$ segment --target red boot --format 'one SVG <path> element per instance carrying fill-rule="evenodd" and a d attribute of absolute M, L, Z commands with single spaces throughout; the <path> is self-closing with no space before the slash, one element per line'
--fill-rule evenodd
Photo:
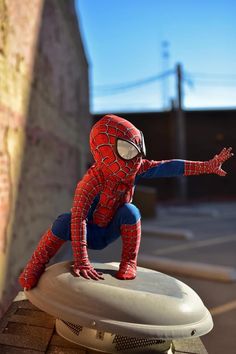
<path fill-rule="evenodd" d="M 136 224 L 132 225 L 127 224 L 121 226 L 121 235 L 123 244 L 122 249 L 122 259 L 120 265 L 119 270 L 116 274 L 116 278 L 123 280 L 130 280 L 136 278 L 137 258 L 140 244 L 141 236 L 141 224 L 140 219 Z"/>
<path fill-rule="evenodd" d="M 31 258 L 24 270 L 21 274 L 19 278 L 19 283 L 24 289 L 28 290 L 34 287 L 37 283 L 40 277 L 45 270 L 45 266 L 58 250 L 65 241 L 60 239 L 53 235 L 52 231 L 49 229 L 42 237 L 38 244 L 38 245 Z"/>

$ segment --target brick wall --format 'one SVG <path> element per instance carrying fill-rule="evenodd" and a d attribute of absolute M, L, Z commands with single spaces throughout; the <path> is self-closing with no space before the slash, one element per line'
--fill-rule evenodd
<path fill-rule="evenodd" d="M 20 4 L 9 0 L 0 0 L 0 17 L 2 25 L 0 31 L 0 92 L 0 163 L 0 259 L 1 273 L 0 280 L 1 310 L 4 311 L 17 289 L 17 276 L 30 256 L 41 235 L 58 214 L 70 210 L 75 186 L 85 169 L 89 155 L 88 148 L 88 139 L 91 122 L 89 111 L 88 78 L 88 66 L 75 13 L 73 0 L 47 0 L 21 1 Z"/>

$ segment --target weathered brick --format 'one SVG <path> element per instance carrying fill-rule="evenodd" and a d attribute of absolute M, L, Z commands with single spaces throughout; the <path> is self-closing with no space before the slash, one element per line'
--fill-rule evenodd
<path fill-rule="evenodd" d="M 27 335 L 16 334 L 12 334 L 0 333 L 0 344 L 6 345 L 19 348 L 28 349 L 32 349 L 40 351 L 45 351 L 48 345 L 50 339 L 50 335 L 49 331 L 42 333 L 42 331 L 38 331 L 38 332 L 37 336 L 31 334 L 31 328 L 29 328 Z"/>
<path fill-rule="evenodd" d="M 51 344 L 46 352 L 46 354 L 87 354 L 87 351 L 84 349 L 78 347 L 76 348 L 66 348 L 55 346 L 51 346 Z"/>
<path fill-rule="evenodd" d="M 50 345 L 52 346 L 64 348 L 73 348 L 75 349 L 79 347 L 75 344 L 73 344 L 73 343 L 66 340 L 60 336 L 56 333 L 54 331 L 54 333 L 50 341 Z"/>
<path fill-rule="evenodd" d="M 30 312 L 28 316 L 18 315 L 13 315 L 11 318 L 11 322 L 13 322 L 30 325 L 43 327 L 48 328 L 54 328 L 54 320 L 53 318 L 48 316 L 44 313 L 43 312 L 41 316 L 41 313 L 39 312 L 38 311 L 37 316 L 31 316 L 32 312 L 31 314 Z"/>
<path fill-rule="evenodd" d="M 6 290 L 1 300 L 2 304 L 0 311 L 4 311 L 11 297 L 15 296 L 13 282 L 16 284 L 18 275 L 30 257 L 42 233 L 48 228 L 59 213 L 70 210 L 75 188 L 87 164 L 89 132 L 91 123 L 89 111 L 88 80 L 88 66 L 78 28 L 76 16 L 72 1 L 48 1 L 36 0 L 32 1 L 22 0 L 17 7 L 11 0 L 1 0 L 0 5 L 1 28 L 0 33 L 0 116 L 0 207 L 1 211 L 0 234 L 0 248 L 3 253 L 9 251 L 3 262 L 5 266 L 0 275 L 0 288 Z"/>
<path fill-rule="evenodd" d="M 29 349 L 20 348 L 4 345 L 0 345 L 0 353 L 3 354 L 41 354 L 46 352 L 42 351 L 41 351 Z"/>

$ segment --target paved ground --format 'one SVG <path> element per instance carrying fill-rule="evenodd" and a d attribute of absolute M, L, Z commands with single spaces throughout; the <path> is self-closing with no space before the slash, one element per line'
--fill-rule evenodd
<path fill-rule="evenodd" d="M 167 238 L 149 237 L 143 233 L 141 249 L 141 254 L 147 254 L 185 262 L 186 261 L 222 266 L 233 267 L 236 269 L 236 203 L 225 203 L 201 204 L 182 206 L 160 206 L 157 211 L 158 218 L 150 220 L 143 220 L 143 224 L 151 225 L 155 227 L 171 228 L 175 229 L 186 229 L 194 232 L 194 239 L 190 240 L 173 240 Z M 214 323 L 214 328 L 212 332 L 201 338 L 210 354 L 236 353 L 236 282 L 224 282 L 198 279 L 193 277 L 186 277 L 182 275 L 175 276 L 190 286 L 199 294 L 205 304 L 212 312 Z M 90 252 L 90 256 L 93 261 L 118 261 L 121 248 L 119 241 L 102 251 Z"/>

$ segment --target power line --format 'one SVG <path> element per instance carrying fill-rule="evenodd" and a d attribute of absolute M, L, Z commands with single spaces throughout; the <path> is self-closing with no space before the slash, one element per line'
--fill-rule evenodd
<path fill-rule="evenodd" d="M 236 75 L 225 74 L 215 73 L 216 74 L 210 73 L 211 74 L 203 73 L 195 73 L 185 72 L 184 75 L 184 80 L 192 89 L 194 86 L 198 86 L 219 87 L 236 87 Z"/>
<path fill-rule="evenodd" d="M 221 82 L 205 80 L 197 80 L 196 83 L 196 85 L 206 86 L 219 87 L 236 87 L 236 81 L 234 82 Z M 193 87 L 195 83 L 193 83 L 192 85 Z"/>
<path fill-rule="evenodd" d="M 117 84 L 107 85 L 98 85 L 93 87 L 93 94 L 97 97 L 102 97 L 119 94 L 133 89 L 137 89 L 160 80 L 164 79 L 169 76 L 175 74 L 175 70 L 171 69 L 155 75 L 142 79 L 130 82 Z M 236 86 L 236 75 L 229 74 L 215 73 L 206 73 L 192 72 L 184 71 L 183 82 L 187 83 L 190 87 L 199 86 L 226 87 L 232 87 Z"/>
<path fill-rule="evenodd" d="M 203 73 L 195 72 L 197 73 L 185 71 L 185 75 L 192 77 L 198 78 L 209 79 L 214 79 L 221 80 L 219 79 L 226 80 L 236 80 L 236 74 L 232 74 L 214 73 Z"/>
<path fill-rule="evenodd" d="M 162 69 L 164 72 L 170 69 L 169 63 L 170 57 L 170 44 L 167 40 L 163 40 L 161 44 L 161 49 L 162 65 Z M 162 92 L 163 106 L 163 110 L 165 110 L 168 108 L 169 104 L 169 82 L 168 77 L 165 77 L 162 81 Z"/>
<path fill-rule="evenodd" d="M 121 93 L 128 90 L 138 88 L 154 82 L 165 78 L 166 77 L 175 73 L 174 70 L 168 70 L 168 71 L 143 79 L 121 84 L 109 85 L 103 85 L 95 86 L 93 89 L 96 96 L 103 96 L 117 94 Z"/>

